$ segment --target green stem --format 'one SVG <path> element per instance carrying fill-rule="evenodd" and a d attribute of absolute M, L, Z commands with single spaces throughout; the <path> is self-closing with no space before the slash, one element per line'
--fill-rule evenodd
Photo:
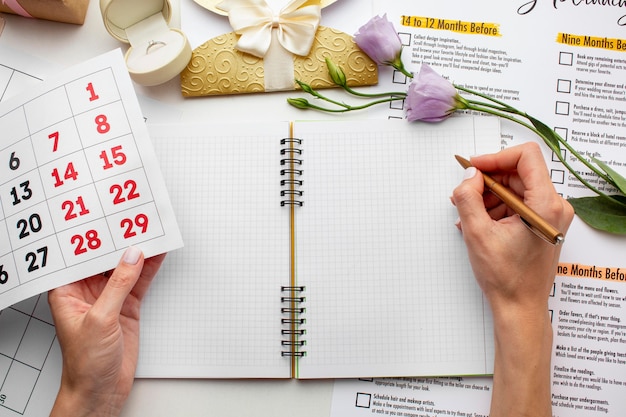
<path fill-rule="evenodd" d="M 540 137 L 541 137 L 545 144 L 555 153 L 562 164 L 584 185 L 599 195 L 609 198 L 611 197 L 600 191 L 579 175 L 562 156 L 560 149 L 554 149 L 554 148 L 549 140 L 545 138 L 543 134 L 533 126 L 508 114 L 495 111 L 495 106 L 481 107 L 470 104 L 467 107 L 468 109 L 494 115 L 514 122 L 523 126 L 530 130 Z M 558 142 L 564 144 L 568 150 L 574 154 L 581 162 L 585 163 L 586 161 L 561 138 L 557 137 Z M 599 175 L 608 182 L 613 183 L 605 176 L 600 173 L 593 167 L 591 167 L 592 171 Z M 511 112 L 519 115 L 518 111 L 509 106 L 505 106 L 510 110 L 516 110 Z"/>
<path fill-rule="evenodd" d="M 413 74 L 409 72 L 405 69 L 403 65 L 400 66 L 392 65 L 397 71 L 399 71 L 406 76 L 411 79 L 413 78 Z"/>
<path fill-rule="evenodd" d="M 339 110 L 341 111 L 339 112 L 345 112 L 349 111 L 366 109 L 366 108 L 374 106 L 379 104 L 391 102 L 397 100 L 397 98 L 392 97 L 384 99 L 378 100 L 376 100 L 363 105 L 357 106 L 351 106 L 344 103 L 340 104 L 338 105 L 340 105 L 346 109 Z"/>
<path fill-rule="evenodd" d="M 497 110 L 503 111 L 503 112 L 515 114 L 523 116 L 523 115 L 519 113 L 516 109 L 509 107 L 511 106 L 507 107 L 504 108 L 498 105 L 494 104 L 488 103 L 472 100 L 467 100 L 466 98 L 465 102 L 470 104 L 473 105 L 482 106 Z"/>
<path fill-rule="evenodd" d="M 349 111 L 352 107 L 342 102 L 339 102 L 331 99 L 323 95 L 317 91 L 312 89 L 308 92 L 315 97 L 335 105 L 345 108 L 345 110 L 341 110 L 342 112 L 345 111 Z M 329 109 L 327 110 L 321 107 L 310 105 L 312 109 L 313 108 L 320 110 L 335 112 L 337 112 L 337 110 L 331 110 Z"/>
<path fill-rule="evenodd" d="M 378 104 L 390 102 L 400 99 L 397 97 L 390 97 L 380 100 L 376 100 L 363 105 L 357 106 L 352 106 L 345 103 L 334 100 L 327 97 L 315 90 L 309 87 L 306 91 L 313 96 L 317 98 L 343 108 L 341 109 L 330 109 L 319 106 L 316 106 L 309 103 L 309 108 L 322 111 L 337 113 L 346 112 L 348 111 L 361 110 Z M 406 93 L 400 93 L 403 94 L 402 98 L 406 97 Z M 387 97 L 387 94 L 379 96 L 382 97 Z M 373 98 L 377 96 L 372 96 Z"/>
<path fill-rule="evenodd" d="M 392 96 L 398 97 L 403 99 L 406 98 L 407 94 L 406 92 L 390 92 L 371 94 L 362 93 L 354 90 L 346 85 L 342 85 L 342 88 L 347 92 L 355 96 L 367 98 L 374 98 Z"/>
<path fill-rule="evenodd" d="M 472 105 L 478 105 L 518 115 L 529 120 L 528 114 L 520 111 L 513 107 L 489 96 L 460 86 L 455 86 L 457 89 L 476 96 L 481 97 L 498 105 L 498 106 L 489 103 L 485 103 L 471 100 L 466 101 Z M 601 178 L 614 186 L 613 181 L 605 174 L 599 170 L 581 155 L 562 138 L 556 132 L 554 136 L 561 145 L 562 145 L 589 169 Z M 556 153 L 563 164 L 580 180 L 577 175 L 563 159 L 561 155 L 560 149 L 557 150 L 552 147 L 549 140 L 533 126 L 526 124 L 515 118 L 509 117 L 505 117 L 530 129 L 540 136 L 549 147 Z M 582 179 L 581 181 L 586 185 L 597 193 L 603 195 L 605 195 L 594 188 L 594 187 L 587 185 Z"/>
<path fill-rule="evenodd" d="M 346 108 L 338 109 L 332 109 L 319 106 L 309 103 L 307 108 L 310 109 L 326 112 L 331 113 L 341 113 L 345 112 L 350 111 L 350 110 Z"/>
<path fill-rule="evenodd" d="M 454 85 L 455 88 L 464 92 L 480 97 L 497 104 L 504 108 L 515 110 L 515 112 L 519 113 L 519 111 L 518 111 L 509 105 L 505 103 L 494 98 L 476 91 L 469 89 L 456 85 Z"/>
<path fill-rule="evenodd" d="M 571 153 L 587 167 L 608 183 L 618 188 L 613 182 L 613 180 L 594 166 L 585 158 L 581 155 L 566 141 L 557 134 L 555 136 L 559 142 L 561 144 Z"/>
<path fill-rule="evenodd" d="M 345 103 L 338 102 L 327 98 L 319 94 L 314 94 L 314 96 L 319 98 L 330 103 L 342 107 L 339 109 L 333 109 L 319 106 L 309 103 L 307 104 L 307 108 L 325 112 L 334 113 L 342 113 L 350 111 L 360 110 L 383 103 L 390 102 L 396 100 L 396 98 L 388 98 L 380 100 L 373 101 L 363 105 L 357 106 L 352 106 Z"/>
<path fill-rule="evenodd" d="M 483 107 L 482 104 L 479 107 L 478 103 L 468 101 L 467 109 L 494 115 L 498 117 L 512 121 L 525 127 L 544 139 L 543 135 L 532 125 L 518 119 L 507 113 L 511 113 L 517 114 L 517 113 L 509 111 L 499 108 L 495 106 L 487 106 Z M 508 111 L 505 113 L 499 112 L 495 110 Z M 554 150 L 551 145 L 547 143 L 550 148 Z"/>

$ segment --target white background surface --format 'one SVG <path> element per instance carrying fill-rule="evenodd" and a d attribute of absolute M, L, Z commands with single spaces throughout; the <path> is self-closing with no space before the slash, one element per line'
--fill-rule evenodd
<path fill-rule="evenodd" d="M 258 416 L 282 416 L 323 417 L 329 415 L 333 383 L 329 381 L 320 381 L 162 380 L 137 380 L 122 416 Z M 6 25 L 0 37 L 0 43 L 51 63 L 55 70 L 75 64 L 115 48 L 126 50 L 127 46 L 110 36 L 103 25 L 98 1 L 91 0 L 85 24 L 81 26 L 23 18 L 5 14 Z M 285 99 L 298 93 L 279 93 L 184 99 L 180 93 L 180 81 L 176 78 L 165 84 L 149 88 L 135 85 L 138 94 L 172 106 L 184 121 L 213 119 L 218 120 L 261 120 L 269 118 L 283 120 L 320 118 L 320 113 L 303 113 L 287 105 Z M 190 0 L 172 0 L 174 11 L 172 26 L 178 26 L 182 16 L 182 27 L 194 48 L 212 37 L 231 31 L 227 18 L 212 14 Z M 355 0 L 342 0 L 322 11 L 322 24 L 351 33 L 371 17 L 371 8 Z"/>

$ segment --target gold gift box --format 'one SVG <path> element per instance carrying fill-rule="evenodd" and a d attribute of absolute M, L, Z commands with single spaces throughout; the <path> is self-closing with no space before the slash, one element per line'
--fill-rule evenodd
<path fill-rule="evenodd" d="M 181 85 L 183 97 L 190 97 L 246 93 L 265 92 L 265 83 L 263 59 L 237 50 L 236 45 L 239 36 L 232 32 L 211 39 L 194 50 L 190 62 L 181 74 Z M 315 89 L 334 87 L 335 85 L 329 75 L 325 59 L 329 58 L 344 71 L 348 85 L 352 87 L 374 85 L 378 83 L 378 69 L 376 64 L 356 46 L 351 35 L 328 27 L 319 26 L 312 48 L 306 57 L 293 55 L 294 69 L 293 89 L 299 89 L 296 79 L 310 85 Z"/>
<path fill-rule="evenodd" d="M 0 1 L 0 12 L 3 12 L 41 19 L 83 25 L 89 3 L 89 0 L 13 0 L 12 2 L 4 1 Z"/>

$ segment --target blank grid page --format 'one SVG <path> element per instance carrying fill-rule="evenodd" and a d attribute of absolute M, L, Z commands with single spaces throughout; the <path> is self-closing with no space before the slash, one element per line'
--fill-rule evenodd
<path fill-rule="evenodd" d="M 307 355 L 299 361 L 299 376 L 304 378 L 483 374 L 492 372 L 493 352 L 490 316 L 471 271 L 462 237 L 454 225 L 458 214 L 448 198 L 462 177 L 462 169 L 454 158 L 454 154 L 466 156 L 499 150 L 499 122 L 491 118 L 454 118 L 437 125 L 413 124 L 402 121 L 298 123 L 294 136 L 303 138 L 304 206 L 297 211 L 297 284 L 306 286 Z"/>
<path fill-rule="evenodd" d="M 147 297 L 143 310 L 138 376 L 163 377 L 289 377 L 289 359 L 281 358 L 280 286 L 289 283 L 289 211 L 280 207 L 280 139 L 289 133 L 289 123 L 230 124 L 222 126 L 213 124 L 202 126 L 151 126 L 151 135 L 183 236 L 185 248 L 169 254 Z"/>

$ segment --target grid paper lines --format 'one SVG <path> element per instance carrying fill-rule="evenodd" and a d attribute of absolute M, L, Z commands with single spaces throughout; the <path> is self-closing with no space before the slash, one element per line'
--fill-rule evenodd
<path fill-rule="evenodd" d="M 289 375 L 289 362 L 281 357 L 280 287 L 289 283 L 289 211 L 280 207 L 280 139 L 288 133 L 287 122 L 246 126 L 211 126 L 211 132 L 204 127 L 186 127 L 156 126 L 152 128 L 152 136 L 183 236 L 185 248 L 169 255 L 146 301 L 142 326 L 142 346 L 138 374 L 146 376 L 285 377 Z"/>
<path fill-rule="evenodd" d="M 39 295 L 23 301 L 0 312 L 0 351 L 4 352 L 0 357 L 0 396 L 6 395 L 0 406 L 0 415 L 29 415 L 37 412 L 32 409 L 50 406 L 36 391 L 45 389 L 46 383 L 41 380 L 51 380 L 50 370 L 43 370 L 44 366 L 49 367 L 50 362 L 61 362 L 60 350 L 56 337 L 52 343 L 57 345 L 55 349 L 46 349 L 50 334 L 54 335 L 54 329 L 46 297 Z M 0 55 L 3 61 L 0 65 L 0 102 L 18 94 L 24 89 L 41 81 L 40 76 L 29 72 L 33 70 L 39 71 L 42 66 L 37 66 L 37 61 L 29 59 L 27 65 L 7 50 L 5 46 L 0 46 Z M 37 361 L 36 368 L 16 358 L 16 354 L 23 346 L 26 350 L 37 349 L 38 353 L 46 353 L 45 364 Z M 29 336 L 38 335 L 38 340 L 29 342 L 30 346 L 25 348 L 26 332 Z M 3 245 L 8 245 L 8 241 L 0 240 L 0 253 L 8 252 Z M 18 394 L 9 398 L 5 390 L 13 390 L 19 388 Z M 3 222 L 0 221 L 0 227 L 4 227 Z M 18 316 L 17 321 L 10 318 Z M 56 379 L 60 379 L 60 370 Z M 31 327 L 30 322 L 37 323 Z M 34 355 L 40 359 L 42 355 Z M 34 403 L 38 407 L 31 407 Z M 7 55 L 12 56 L 6 60 Z M 0 264 L 4 263 L 0 258 Z M 33 330 L 39 328 L 37 332 Z"/>
<path fill-rule="evenodd" d="M 303 377 L 327 375 L 332 368 L 334 376 L 381 375 L 393 369 L 387 366 L 390 362 L 398 375 L 412 375 L 445 371 L 456 373 L 464 369 L 479 369 L 485 374 L 485 329 L 482 295 L 472 276 L 462 238 L 454 226 L 456 211 L 449 201 L 449 195 L 460 179 L 462 172 L 453 157 L 454 153 L 471 155 L 477 152 L 471 121 L 451 121 L 438 127 L 423 125 L 367 123 L 313 123 L 296 125 L 296 136 L 303 137 L 305 206 L 297 212 L 297 252 L 298 284 L 307 286 L 307 357 L 300 361 L 300 372 Z M 489 136 L 496 147 L 499 142 L 498 128 L 492 128 Z"/>
<path fill-rule="evenodd" d="M 41 81 L 41 79 L 33 75 L 7 65 L 0 63 L 0 102 L 18 93 L 28 86 L 33 85 Z"/>
<path fill-rule="evenodd" d="M 52 347 L 57 341 L 51 315 L 44 295 L 39 295 L 0 311 L 0 332 L 3 336 L 0 340 L 0 409 L 22 415 L 25 413 Z"/>

